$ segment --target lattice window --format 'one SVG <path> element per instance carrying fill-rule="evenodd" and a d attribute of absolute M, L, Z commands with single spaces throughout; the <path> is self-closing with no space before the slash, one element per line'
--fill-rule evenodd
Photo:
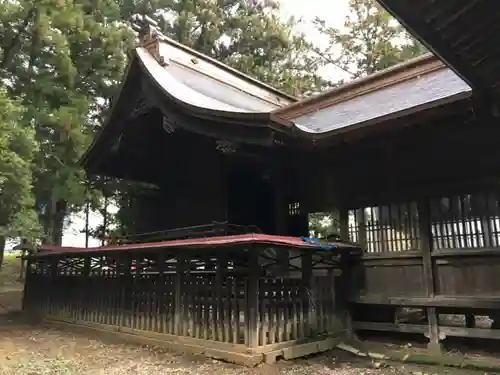
<path fill-rule="evenodd" d="M 419 245 L 419 238 L 417 204 L 414 202 L 406 202 L 406 203 L 367 207 L 349 212 L 349 235 L 351 241 L 359 243 L 364 246 L 366 252 L 374 253 L 379 252 L 398 252 L 418 249 Z"/>
<path fill-rule="evenodd" d="M 495 193 L 484 193 L 458 195 L 449 197 L 443 197 L 431 200 L 430 208 L 433 243 L 433 249 L 471 248 L 494 247 L 500 246 L 500 213 L 499 196 Z"/>
<path fill-rule="evenodd" d="M 300 206 L 299 202 L 294 202 L 289 204 L 289 216 L 296 216 L 300 215 Z"/>

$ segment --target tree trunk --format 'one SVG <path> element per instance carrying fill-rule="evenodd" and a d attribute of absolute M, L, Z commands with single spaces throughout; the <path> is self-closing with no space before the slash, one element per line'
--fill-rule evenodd
<path fill-rule="evenodd" d="M 52 235 L 52 244 L 59 246 L 61 246 L 62 242 L 64 227 L 64 221 L 66 217 L 67 213 L 67 202 L 61 200 L 56 203 L 55 208 L 52 224 L 53 225 L 51 233 Z"/>
<path fill-rule="evenodd" d="M 4 258 L 4 254 L 5 250 L 6 240 L 5 236 L 0 236 L 0 271 L 2 268 Z"/>
<path fill-rule="evenodd" d="M 108 204 L 108 198 L 105 194 L 104 199 L 104 205 L 102 215 L 103 213 L 103 232 L 102 236 L 101 245 L 104 246 L 106 245 L 107 230 L 108 222 L 108 216 L 107 212 Z"/>
<path fill-rule="evenodd" d="M 89 242 L 89 220 L 90 206 L 90 202 L 88 198 L 87 198 L 85 210 L 85 248 L 88 248 Z"/>
<path fill-rule="evenodd" d="M 59 246 L 62 244 L 62 240 L 64 227 L 64 220 L 67 214 L 67 202 L 61 200 L 59 201 L 52 201 L 49 206 L 49 210 L 48 211 L 43 219 L 45 233 L 46 237 L 45 242 L 46 243 Z"/>

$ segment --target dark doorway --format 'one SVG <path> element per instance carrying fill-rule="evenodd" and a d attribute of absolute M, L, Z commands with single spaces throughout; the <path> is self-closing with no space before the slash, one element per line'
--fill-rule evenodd
<path fill-rule="evenodd" d="M 261 229 L 265 234 L 275 234 L 276 230 L 274 216 L 274 194 L 271 181 L 260 173 L 242 166 L 233 166 L 227 173 L 227 219 L 231 224 L 246 225 L 254 225 Z"/>

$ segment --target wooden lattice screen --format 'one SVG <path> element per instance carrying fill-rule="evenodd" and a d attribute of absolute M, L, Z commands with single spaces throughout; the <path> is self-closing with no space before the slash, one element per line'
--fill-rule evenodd
<path fill-rule="evenodd" d="M 473 194 L 465 194 L 434 198 L 429 200 L 432 243 L 433 250 L 465 248 L 484 248 L 500 246 L 500 192 L 494 192 L 490 191 Z M 367 207 L 349 211 L 349 236 L 351 241 L 360 242 L 368 253 L 395 252 L 418 250 L 420 238 L 418 220 L 419 215 L 417 202 L 405 202 L 403 203 Z"/>

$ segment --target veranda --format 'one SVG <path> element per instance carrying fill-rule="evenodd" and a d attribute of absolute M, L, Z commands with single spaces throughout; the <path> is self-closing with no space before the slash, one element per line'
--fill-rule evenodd
<path fill-rule="evenodd" d="M 333 288 L 343 253 L 347 255 L 354 247 L 337 243 L 336 249 L 315 247 L 295 238 L 260 235 L 239 235 L 132 245 L 112 246 L 96 249 L 79 249 L 73 248 L 43 249 L 28 260 L 24 306 L 25 311 L 51 322 L 63 322 L 100 330 L 117 332 L 139 342 L 148 342 L 178 350 L 195 352 L 241 364 L 254 365 L 263 361 L 272 362 L 278 357 L 292 358 L 330 349 L 336 345 L 341 337 L 343 324 L 340 304 Z"/>

